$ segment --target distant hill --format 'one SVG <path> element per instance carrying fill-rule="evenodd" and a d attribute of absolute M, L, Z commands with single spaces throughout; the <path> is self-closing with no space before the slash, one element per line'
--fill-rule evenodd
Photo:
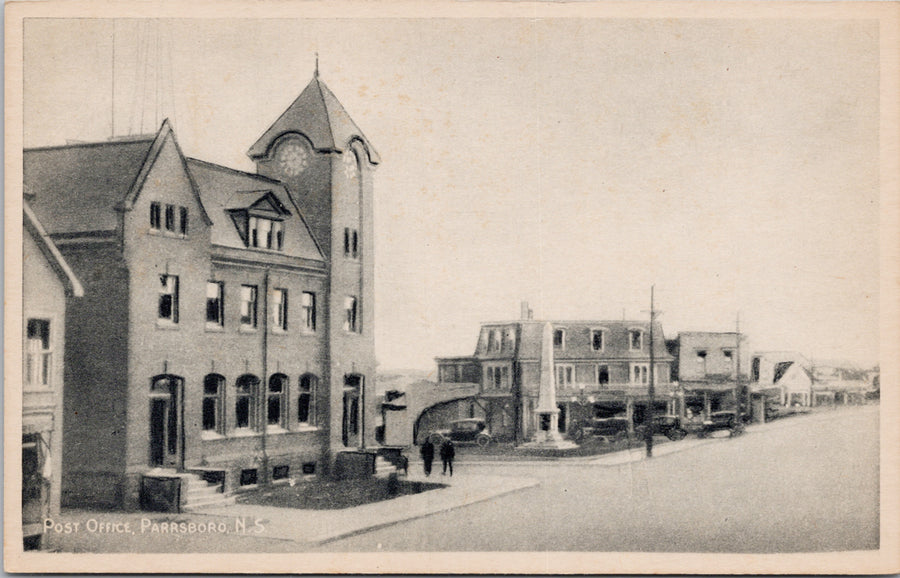
<path fill-rule="evenodd" d="M 405 391 L 407 383 L 408 384 L 424 380 L 429 381 L 437 381 L 435 370 L 407 369 L 391 369 L 393 370 L 377 371 L 376 376 L 376 390 L 378 394 L 391 390 L 396 390 Z"/>

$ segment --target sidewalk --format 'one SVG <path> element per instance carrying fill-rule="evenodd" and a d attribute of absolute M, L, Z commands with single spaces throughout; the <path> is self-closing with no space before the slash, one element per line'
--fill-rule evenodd
<path fill-rule="evenodd" d="M 493 499 L 497 497 L 539 485 L 538 480 L 524 477 L 494 476 L 463 472 L 451 477 L 435 472 L 428 479 L 420 471 L 411 469 L 407 480 L 424 481 L 448 484 L 448 487 L 341 510 L 305 510 L 240 504 L 196 510 L 193 514 L 211 519 L 233 520 L 236 516 L 259 521 L 266 529 L 266 538 L 309 544 L 321 544 L 375 529 Z"/>

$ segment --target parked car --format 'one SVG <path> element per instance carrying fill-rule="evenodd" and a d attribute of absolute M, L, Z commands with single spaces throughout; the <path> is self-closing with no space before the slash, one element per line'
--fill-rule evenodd
<path fill-rule="evenodd" d="M 743 433 L 744 429 L 744 425 L 742 420 L 738 418 L 736 412 L 732 411 L 719 411 L 710 414 L 709 418 L 703 422 L 701 429 L 697 433 L 697 437 L 705 437 L 716 431 L 728 430 L 731 437 Z"/>
<path fill-rule="evenodd" d="M 451 422 L 450 428 L 436 431 L 431 433 L 428 438 L 438 447 L 445 439 L 449 439 L 454 442 L 467 443 L 475 443 L 482 447 L 486 446 L 493 441 L 492 435 L 485 431 L 486 425 L 485 420 L 478 418 L 470 418 Z"/>
<path fill-rule="evenodd" d="M 618 442 L 623 441 L 629 437 L 629 419 L 622 417 L 611 417 L 609 418 L 595 418 L 588 421 L 576 432 L 575 436 L 577 441 L 579 441 L 590 435 L 599 437 L 608 442 Z"/>
<path fill-rule="evenodd" d="M 679 417 L 675 415 L 659 415 L 653 417 L 653 435 L 663 435 L 674 441 L 682 440 L 688 433 L 683 426 Z M 637 435 L 643 437 L 646 431 L 646 425 L 642 425 L 637 428 Z"/>

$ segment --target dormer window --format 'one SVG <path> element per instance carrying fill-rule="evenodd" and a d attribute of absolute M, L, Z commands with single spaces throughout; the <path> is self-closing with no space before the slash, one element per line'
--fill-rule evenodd
<path fill-rule="evenodd" d="M 290 213 L 285 206 L 272 191 L 249 191 L 236 194 L 234 199 L 229 203 L 233 205 L 228 211 L 245 246 L 249 248 L 276 251 L 283 251 L 284 245 L 285 228 L 284 223 L 286 219 L 290 217 Z"/>
<path fill-rule="evenodd" d="M 629 331 L 630 350 L 637 351 L 642 350 L 643 346 L 643 331 L 638 329 L 634 329 Z"/>
<path fill-rule="evenodd" d="M 249 222 L 248 247 L 268 249 L 279 251 L 283 250 L 283 222 L 261 217 L 250 217 Z"/>
<path fill-rule="evenodd" d="M 565 349 L 566 341 L 566 333 L 564 329 L 557 329 L 554 331 L 553 340 L 554 348 L 559 349 Z"/>

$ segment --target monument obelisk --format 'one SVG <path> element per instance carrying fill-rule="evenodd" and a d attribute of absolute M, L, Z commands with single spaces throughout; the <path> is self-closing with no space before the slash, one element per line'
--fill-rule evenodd
<path fill-rule="evenodd" d="M 554 357 L 553 330 L 551 325 L 548 321 L 543 327 L 540 374 L 540 385 L 538 399 L 538 405 L 535 411 L 539 419 L 538 430 L 534 440 L 541 443 L 557 443 L 562 441 L 558 428 L 559 409 L 556 400 L 556 390 L 554 374 Z"/>

